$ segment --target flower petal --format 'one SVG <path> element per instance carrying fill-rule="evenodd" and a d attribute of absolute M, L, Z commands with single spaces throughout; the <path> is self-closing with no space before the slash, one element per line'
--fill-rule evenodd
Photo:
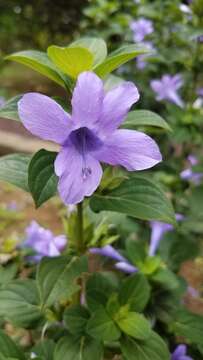
<path fill-rule="evenodd" d="M 18 110 L 19 116 L 22 121 L 25 128 L 33 134 L 45 140 L 49 140 L 61 144 L 66 140 L 71 130 L 70 116 L 64 111 L 60 105 L 50 98 L 44 95 L 37 93 L 29 93 L 24 95 L 18 103 Z"/>
<path fill-rule="evenodd" d="M 97 159 L 103 162 L 107 163 L 111 165 L 120 165 L 126 168 L 128 171 L 141 170 L 147 169 L 152 167 L 161 161 L 162 157 L 158 147 L 154 140 L 145 134 L 141 132 L 130 130 L 123 129 L 119 129 L 114 132 L 105 142 L 103 147 L 100 151 L 94 152 Z"/>
<path fill-rule="evenodd" d="M 97 121 L 101 112 L 102 104 L 104 96 L 103 83 L 101 79 L 97 75 L 92 72 L 84 72 L 79 75 L 73 94 L 72 101 L 72 117 L 75 125 L 83 127 L 86 126 L 89 128 L 94 127 L 94 125 Z"/>
<path fill-rule="evenodd" d="M 139 93 L 137 87 L 131 82 L 123 82 L 122 84 L 116 87 L 107 93 L 104 98 L 102 111 L 101 113 L 99 126 L 101 131 L 103 131 L 107 135 L 117 129 L 122 122 L 125 118 L 131 106 L 139 100 Z"/>
<path fill-rule="evenodd" d="M 80 153 L 72 146 L 64 147 L 57 157 L 55 163 L 55 171 L 59 178 L 59 182 L 58 187 L 59 193 L 62 199 L 66 205 L 72 204 L 76 204 L 82 201 L 85 196 L 90 196 L 96 189 L 98 187 L 102 177 L 102 168 L 99 162 L 87 153 L 85 155 Z"/>
<path fill-rule="evenodd" d="M 173 356 L 178 357 L 185 355 L 186 355 L 187 348 L 185 344 L 181 344 L 179 345 L 178 345 L 173 353 Z"/>
<path fill-rule="evenodd" d="M 115 249 L 111 245 L 107 245 L 101 248 L 92 248 L 90 249 L 90 253 L 96 254 L 108 257 L 118 261 L 126 261 L 124 257 Z"/>
<path fill-rule="evenodd" d="M 115 264 L 115 268 L 117 268 L 117 269 L 127 273 L 134 273 L 138 271 L 138 269 L 129 263 L 127 262 L 118 262 Z"/>

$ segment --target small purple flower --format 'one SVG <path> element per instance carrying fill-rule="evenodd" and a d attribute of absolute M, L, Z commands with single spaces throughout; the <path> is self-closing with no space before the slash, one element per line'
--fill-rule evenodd
<path fill-rule="evenodd" d="M 133 32 L 133 38 L 135 42 L 142 42 L 147 35 L 151 34 L 154 30 L 152 21 L 149 20 L 144 18 L 140 18 L 139 20 L 133 21 L 130 23 L 130 27 Z"/>
<path fill-rule="evenodd" d="M 163 236 L 166 232 L 172 231 L 174 229 L 173 225 L 157 221 L 151 221 L 150 223 L 152 231 L 151 232 L 151 236 L 149 248 L 149 256 L 154 256 L 161 240 Z M 179 221 L 183 220 L 183 218 L 184 218 L 182 214 L 176 214 L 176 220 Z"/>
<path fill-rule="evenodd" d="M 144 55 L 139 55 L 136 59 L 136 63 L 137 67 L 139 70 L 143 70 L 145 67 L 147 63 L 146 60 L 152 55 L 150 54 L 142 54 Z M 150 42 L 144 42 L 142 43 L 149 51 L 154 52 L 155 50 L 155 49 L 152 43 Z"/>
<path fill-rule="evenodd" d="M 203 87 L 202 87 L 198 89 L 197 90 L 197 95 L 203 97 Z"/>
<path fill-rule="evenodd" d="M 198 39 L 199 43 L 203 43 L 203 35 L 199 35 L 201 36 L 198 36 Z"/>
<path fill-rule="evenodd" d="M 192 286 L 188 286 L 187 289 L 189 295 L 194 298 L 198 298 L 200 294 L 198 293 L 200 292 L 193 287 Z"/>
<path fill-rule="evenodd" d="M 196 157 L 192 155 L 189 155 L 188 158 L 187 158 L 190 164 L 191 165 L 180 173 L 180 177 L 184 180 L 188 180 L 192 181 L 195 185 L 199 185 L 200 184 L 203 177 L 203 173 L 198 172 L 194 172 L 192 169 L 192 166 L 194 166 L 198 164 L 198 161 Z"/>
<path fill-rule="evenodd" d="M 177 92 L 178 89 L 182 87 L 183 83 L 182 77 L 179 75 L 172 76 L 170 75 L 163 75 L 161 79 L 152 80 L 150 83 L 152 89 L 157 95 L 155 99 L 159 101 L 163 100 L 167 100 L 173 103 L 182 108 L 183 108 L 184 104 Z"/>
<path fill-rule="evenodd" d="M 116 268 L 124 272 L 129 273 L 133 273 L 137 271 L 138 271 L 138 269 L 129 263 L 129 261 L 124 257 L 116 250 L 110 245 L 107 245 L 101 248 L 92 248 L 88 251 L 90 251 L 90 253 L 102 255 L 117 261 L 115 265 Z"/>
<path fill-rule="evenodd" d="M 55 160 L 55 173 L 59 178 L 58 189 L 60 196 L 66 205 L 79 203 L 83 200 L 85 196 L 91 196 L 99 185 L 102 177 L 102 168 L 99 162 L 103 162 L 115 166 L 119 165 L 125 167 L 128 171 L 143 170 L 151 167 L 160 162 L 162 158 L 157 144 L 148 136 L 141 132 L 118 128 L 124 120 L 131 106 L 139 100 L 139 94 L 137 88 L 132 82 L 124 82 L 120 85 L 114 88 L 105 94 L 102 81 L 94 72 L 84 72 L 79 75 L 73 94 L 72 101 L 72 114 L 71 116 L 57 103 L 52 99 L 44 95 L 37 93 L 29 93 L 23 96 L 18 103 L 18 108 L 19 116 L 26 128 L 33 134 L 45 140 L 53 141 L 61 145 L 61 149 Z"/>
<path fill-rule="evenodd" d="M 171 355 L 171 360 L 194 360 L 189 356 L 187 356 L 187 346 L 185 344 L 181 344 L 177 346 L 175 350 Z"/>
<path fill-rule="evenodd" d="M 51 231 L 40 226 L 36 221 L 32 221 L 25 231 L 26 232 L 26 236 L 25 240 L 23 244 L 23 247 L 33 249 L 36 253 L 37 254 L 33 256 L 32 255 L 31 260 L 37 261 L 40 261 L 42 257 L 46 256 L 51 257 L 59 256 L 65 247 L 67 242 L 65 235 L 54 236 L 52 232 Z"/>

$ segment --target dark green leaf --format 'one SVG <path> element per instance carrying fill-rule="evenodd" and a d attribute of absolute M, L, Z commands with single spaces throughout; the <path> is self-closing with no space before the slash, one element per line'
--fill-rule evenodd
<path fill-rule="evenodd" d="M 23 64 L 44 75 L 57 83 L 63 87 L 70 86 L 70 82 L 64 76 L 55 66 L 50 60 L 47 55 L 46 53 L 40 51 L 34 50 L 26 50 L 24 51 L 17 52 L 15 53 L 7 56 L 6 59 L 9 60 L 15 61 L 19 63 Z"/>
<path fill-rule="evenodd" d="M 175 224 L 174 212 L 172 206 L 170 202 L 160 187 L 159 187 L 152 181 L 140 176 L 134 176 L 129 179 L 122 182 L 122 184 L 105 195 L 97 194 L 93 195 L 90 201 L 90 205 L 93 211 L 97 212 L 102 210 L 106 210 L 118 212 L 126 214 L 140 219 L 147 220 L 155 220 L 162 221 L 168 223 Z"/>
<path fill-rule="evenodd" d="M 98 340 L 105 341 L 113 341 L 118 340 L 121 334 L 120 330 L 119 329 L 115 323 L 108 314 L 106 310 L 104 308 L 100 308 L 100 309 L 94 312 L 88 322 L 86 330 L 89 335 L 94 338 Z"/>
<path fill-rule="evenodd" d="M 176 319 L 172 326 L 173 329 L 176 335 L 179 336 L 183 337 L 188 341 L 197 345 L 202 346 L 203 346 L 203 316 L 192 313 L 186 310 L 181 311 L 177 312 Z"/>
<path fill-rule="evenodd" d="M 0 267 L 0 286 L 2 286 L 6 285 L 13 280 L 17 273 L 18 269 L 17 265 L 14 263 L 10 265 L 8 265 L 4 267 L 1 264 Z"/>
<path fill-rule="evenodd" d="M 145 341 L 136 341 L 128 337 L 122 339 L 121 344 L 122 353 L 125 359 L 126 360 L 170 360 L 170 354 L 167 347 L 165 343 L 159 335 L 154 332 L 151 332 L 151 334 L 150 338 Z"/>
<path fill-rule="evenodd" d="M 159 115 L 151 111 L 145 110 L 137 110 L 129 112 L 125 120 L 122 125 L 122 128 L 133 129 L 137 129 L 138 126 L 153 126 L 158 127 L 164 129 L 168 131 L 172 131 L 170 127 L 164 119 Z"/>
<path fill-rule="evenodd" d="M 176 275 L 173 272 L 166 268 L 161 268 L 151 275 L 152 282 L 153 281 L 161 285 L 162 285 L 163 288 L 170 289 L 175 289 L 179 286 L 179 282 Z"/>
<path fill-rule="evenodd" d="M 57 193 L 57 187 L 58 179 L 54 171 L 54 163 L 57 153 L 48 151 L 43 149 L 37 152 L 32 158 L 29 165 L 28 172 L 28 182 L 30 190 L 36 205 L 36 208 L 40 206 L 49 199 Z"/>
<path fill-rule="evenodd" d="M 0 180 L 2 181 L 9 182 L 9 183 L 18 187 L 26 191 L 29 191 L 28 182 L 28 169 L 29 163 L 31 159 L 31 156 L 26 154 L 13 154 L 9 155 L 3 156 L 0 159 Z"/>
<path fill-rule="evenodd" d="M 103 360 L 103 345 L 99 341 L 86 337 L 79 338 L 72 335 L 70 335 L 65 337 L 61 338 L 56 347 L 55 353 L 54 356 L 54 360 L 66 360 L 64 359 L 71 360 Z"/>
<path fill-rule="evenodd" d="M 50 339 L 45 339 L 47 340 L 42 341 L 36 345 L 32 348 L 32 352 L 38 356 L 36 357 L 38 357 L 44 360 L 53 360 L 54 351 L 55 349 L 55 345 L 54 341 Z"/>
<path fill-rule="evenodd" d="M 136 241 L 129 239 L 126 243 L 126 249 L 128 258 L 129 258 L 134 265 L 136 265 L 141 262 L 145 262 L 144 261 L 147 255 L 145 248 L 145 244 L 141 242 Z"/>
<path fill-rule="evenodd" d="M 1 329 L 0 331 L 0 356 L 2 356 L 2 360 L 4 356 L 4 358 L 11 358 L 21 360 L 25 360 L 25 357 L 23 353 L 17 346 L 12 339 L 5 334 Z"/>
<path fill-rule="evenodd" d="M 44 258 L 41 262 L 38 268 L 37 275 L 37 281 L 40 293 L 41 306 L 45 306 L 49 307 L 59 300 L 66 300 L 72 296 L 76 292 L 80 289 L 80 288 L 76 281 L 81 274 L 88 271 L 87 263 L 87 259 L 85 256 L 81 257 L 60 256 L 55 258 Z"/>
<path fill-rule="evenodd" d="M 127 44 L 129 45 L 124 45 L 124 46 L 111 53 L 104 61 L 104 62 L 97 66 L 94 70 L 100 77 L 104 77 L 123 64 L 134 58 L 139 55 L 143 54 L 148 53 L 148 50 L 143 45 L 135 44 Z"/>
<path fill-rule="evenodd" d="M 66 326 L 72 335 L 83 335 L 85 332 L 86 325 L 89 318 L 89 313 L 86 308 L 85 308 L 80 305 L 72 305 L 65 310 L 63 319 Z"/>
<path fill-rule="evenodd" d="M 148 282 L 145 276 L 140 273 L 136 273 L 126 278 L 123 282 L 120 289 L 119 294 L 119 301 L 121 305 L 124 305 L 129 304 L 131 310 L 140 312 L 143 311 L 150 297 L 150 287 Z"/>
<path fill-rule="evenodd" d="M 17 280 L 10 283 L 0 290 L 0 315 L 13 324 L 20 327 L 28 328 L 33 326 L 38 323 L 42 316 L 40 312 L 39 305 L 39 297 L 35 282 L 36 281 L 29 279 L 24 280 Z"/>

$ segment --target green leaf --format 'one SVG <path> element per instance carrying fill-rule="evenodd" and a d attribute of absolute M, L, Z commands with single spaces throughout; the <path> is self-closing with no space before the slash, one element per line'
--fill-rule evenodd
<path fill-rule="evenodd" d="M 37 357 L 41 358 L 44 360 L 53 360 L 54 351 L 55 349 L 55 345 L 54 341 L 50 339 L 45 339 L 47 340 L 42 341 L 36 345 L 32 348 L 32 352 L 37 355 Z"/>
<path fill-rule="evenodd" d="M 118 340 L 121 334 L 121 333 L 119 329 L 115 323 L 108 314 L 104 308 L 100 308 L 92 314 L 91 318 L 88 321 L 86 329 L 87 333 L 92 337 L 98 340 L 105 341 L 113 341 Z"/>
<path fill-rule="evenodd" d="M 80 305 L 72 305 L 65 310 L 63 318 L 66 326 L 72 335 L 83 335 L 85 332 L 86 325 L 89 318 L 89 313 L 86 308 L 85 308 Z"/>
<path fill-rule="evenodd" d="M 28 169 L 29 163 L 31 159 L 31 156 L 26 154 L 10 154 L 12 155 L 8 155 L 0 157 L 0 180 L 3 181 L 7 182 L 20 188 L 26 191 L 29 191 L 28 182 Z"/>
<path fill-rule="evenodd" d="M 80 289 L 80 288 L 76 281 L 81 274 L 88 271 L 87 260 L 86 256 L 80 257 L 61 256 L 54 258 L 45 258 L 40 262 L 37 273 L 37 281 L 40 293 L 41 306 L 45 307 L 49 307 L 59 300 L 66 300 L 72 296 L 76 292 Z"/>
<path fill-rule="evenodd" d="M 50 60 L 47 55 L 46 53 L 40 51 L 34 50 L 26 50 L 24 51 L 16 52 L 16 53 L 6 56 L 5 60 L 12 60 L 27 66 L 36 71 L 44 75 L 58 84 L 64 87 L 68 86 L 69 88 L 70 86 L 70 82 L 55 66 Z"/>
<path fill-rule="evenodd" d="M 18 269 L 16 262 L 12 264 L 8 265 L 4 267 L 1 264 L 0 267 L 0 286 L 2 286 L 6 285 L 13 280 L 17 273 Z"/>
<path fill-rule="evenodd" d="M 104 61 L 107 55 L 107 47 L 105 42 L 103 39 L 95 37 L 85 37 L 77 40 L 70 44 L 70 47 L 77 47 L 77 46 L 86 48 L 92 53 L 94 58 L 94 62 L 93 64 L 94 66 L 98 65 Z"/>
<path fill-rule="evenodd" d="M 151 331 L 150 323 L 146 320 L 144 316 L 135 312 L 129 312 L 124 316 L 119 318 L 119 314 L 118 313 L 118 318 L 115 318 L 116 322 L 121 330 L 126 334 L 130 336 L 136 338 L 134 339 L 144 340 L 150 337 Z"/>
<path fill-rule="evenodd" d="M 108 75 L 106 79 L 105 77 L 104 84 L 104 88 L 106 92 L 107 92 L 120 85 L 124 82 L 124 79 L 121 78 L 117 76 L 110 74 L 112 75 Z"/>
<path fill-rule="evenodd" d="M 135 266 L 139 263 L 144 261 L 147 255 L 145 248 L 145 244 L 143 242 L 139 241 L 140 242 L 130 239 L 128 239 L 126 243 L 126 247 L 127 255 L 128 257 Z"/>
<path fill-rule="evenodd" d="M 104 61 L 104 62 L 97 66 L 94 70 L 98 76 L 103 77 L 104 77 L 123 64 L 136 57 L 139 55 L 143 54 L 148 53 L 148 50 L 143 45 L 135 44 L 128 44 L 130 45 L 125 45 L 110 54 L 109 55 Z"/>
<path fill-rule="evenodd" d="M 21 360 L 25 360 L 25 357 L 23 353 L 17 346 L 12 339 L 5 334 L 1 329 L 0 331 L 0 356 L 2 356 L 2 360 L 4 356 L 4 358 L 11 358 Z"/>
<path fill-rule="evenodd" d="M 91 311 L 94 311 L 101 307 L 105 306 L 108 300 L 111 295 L 115 290 L 115 288 L 109 280 L 104 274 L 98 273 L 93 273 L 95 274 L 91 275 L 87 281 L 86 286 L 86 299 L 88 307 Z"/>
<path fill-rule="evenodd" d="M 143 274 L 139 273 L 137 273 L 127 277 L 125 280 L 124 279 L 119 292 L 119 301 L 121 305 L 124 305 L 129 304 L 130 308 L 132 311 L 141 312 L 143 311 L 149 300 L 150 296 L 150 287 L 148 282 L 146 278 Z"/>
<path fill-rule="evenodd" d="M 39 297 L 35 282 L 36 281 L 29 279 L 24 280 L 17 280 L 10 283 L 6 286 L 0 290 L 0 315 L 13 324 L 19 327 L 29 328 L 37 324 L 42 317 L 39 307 Z"/>
<path fill-rule="evenodd" d="M 54 163 L 57 153 L 48 151 L 43 149 L 41 149 L 33 156 L 30 162 L 28 170 L 28 182 L 31 193 L 35 202 L 36 207 L 40 206 L 49 199 L 56 194 L 57 190 L 58 179 L 54 171 Z"/>
<path fill-rule="evenodd" d="M 173 272 L 166 268 L 161 268 L 151 275 L 151 280 L 159 284 L 160 286 L 161 284 L 163 288 L 172 290 L 178 288 L 179 286 L 179 282 L 176 275 Z"/>
<path fill-rule="evenodd" d="M 165 343 L 159 335 L 154 332 L 151 332 L 151 334 L 150 338 L 145 341 L 136 341 L 128 337 L 123 338 L 121 341 L 121 347 L 122 353 L 125 359 L 126 360 L 161 360 L 170 360 L 171 357 L 167 347 Z"/>
<path fill-rule="evenodd" d="M 0 112 L 0 117 L 3 118 L 9 119 L 17 121 L 20 121 L 18 114 L 18 110 L 17 105 L 19 100 L 21 99 L 22 95 L 18 95 L 10 99 L 2 106 L 1 105 Z"/>
<path fill-rule="evenodd" d="M 68 74 L 71 78 L 76 79 L 80 73 L 84 71 L 91 70 L 93 66 L 93 56 L 91 52 L 87 49 L 83 47 L 61 47 L 52 45 L 48 49 L 48 55 L 49 57 L 58 68 L 66 74 Z"/>
<path fill-rule="evenodd" d="M 125 120 L 122 125 L 122 128 L 131 129 L 137 129 L 138 126 L 151 126 L 161 128 L 168 131 L 172 131 L 170 127 L 164 119 L 159 115 L 151 111 L 145 110 L 137 110 L 129 112 Z"/>
<path fill-rule="evenodd" d="M 64 359 L 71 360 L 103 360 L 103 345 L 99 341 L 86 337 L 79 338 L 72 335 L 70 335 L 65 337 L 61 338 L 56 347 L 55 353 L 54 356 L 54 360 L 60 360 Z"/>
<path fill-rule="evenodd" d="M 203 316 L 192 313 L 186 310 L 182 310 L 182 311 L 177 312 L 175 321 L 172 325 L 172 328 L 176 335 L 184 338 L 191 343 L 201 346 L 203 346 Z"/>
<path fill-rule="evenodd" d="M 170 202 L 160 187 L 159 187 L 153 182 L 144 177 L 138 176 L 133 176 L 133 177 L 122 182 L 121 185 L 109 192 L 105 195 L 97 194 L 93 195 L 90 201 L 90 205 L 93 211 L 98 212 L 102 210 L 114 211 L 126 214 L 139 219 L 146 220 L 155 220 L 162 221 L 168 223 L 175 224 L 175 220 L 174 213 L 172 206 Z"/>

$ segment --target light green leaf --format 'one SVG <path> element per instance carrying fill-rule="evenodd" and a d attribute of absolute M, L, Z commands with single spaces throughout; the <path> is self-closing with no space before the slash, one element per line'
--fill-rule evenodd
<path fill-rule="evenodd" d="M 125 81 L 121 78 L 117 76 L 111 74 L 107 76 L 108 77 L 104 79 L 104 88 L 106 92 L 107 92 L 120 85 Z"/>
<path fill-rule="evenodd" d="M 54 46 L 55 45 L 48 47 L 48 55 L 49 57 L 58 68 L 66 74 L 68 74 L 71 78 L 76 79 L 80 73 L 84 71 L 91 70 L 93 66 L 93 56 L 91 52 L 87 49 L 83 47 L 64 47 Z"/>
<path fill-rule="evenodd" d="M 122 128 L 131 129 L 137 129 L 138 126 L 151 126 L 161 128 L 168 131 L 172 131 L 170 127 L 164 119 L 159 115 L 151 111 L 145 110 L 137 110 L 129 112 L 125 120 L 122 125 Z"/>
<path fill-rule="evenodd" d="M 17 105 L 19 100 L 21 99 L 22 95 L 18 95 L 8 100 L 0 109 L 0 117 L 3 118 L 9 119 L 17 121 L 20 121 L 18 114 L 18 110 Z"/>
<path fill-rule="evenodd" d="M 127 44 L 129 45 L 124 45 L 124 46 L 111 53 L 104 61 L 104 62 L 97 66 L 94 70 L 98 76 L 102 77 L 102 78 L 116 69 L 123 64 L 136 57 L 139 55 L 144 54 L 150 52 L 143 45 L 135 44 Z"/>
<path fill-rule="evenodd" d="M 119 294 L 119 301 L 121 305 L 124 305 L 129 304 L 129 306 L 132 311 L 136 311 L 139 312 L 143 311 L 149 300 L 150 296 L 150 287 L 148 282 L 146 278 L 143 274 L 139 273 L 136 273 L 126 278 L 123 282 L 120 289 Z"/>
<path fill-rule="evenodd" d="M 13 280 L 17 273 L 18 269 L 17 264 L 15 263 L 2 267 L 4 266 L 0 265 L 0 286 L 2 286 L 6 285 Z"/>
<path fill-rule="evenodd" d="M 141 340 L 144 340 L 149 338 L 151 334 L 151 329 L 150 324 L 145 318 L 142 314 L 139 314 L 135 312 L 129 312 L 123 317 L 121 317 L 115 318 L 117 324 L 122 331 L 126 334 L 133 337 L 133 338 Z"/>
<path fill-rule="evenodd" d="M 171 357 L 168 349 L 165 343 L 159 335 L 154 332 L 151 332 L 151 334 L 150 338 L 145 341 L 136 341 L 128 337 L 122 339 L 121 342 L 121 347 L 122 353 L 125 359 L 126 360 L 161 360 L 170 360 Z"/>
<path fill-rule="evenodd" d="M 91 317 L 88 321 L 86 330 L 89 335 L 94 338 L 98 340 L 105 341 L 113 341 L 118 340 L 121 334 L 121 333 L 118 327 L 108 314 L 104 308 L 100 308 L 100 309 L 94 312 Z"/>
<path fill-rule="evenodd" d="M 6 320 L 19 327 L 29 328 L 37 324 L 42 317 L 39 307 L 39 297 L 35 282 L 36 281 L 29 279 L 24 280 L 17 280 L 10 283 L 0 290 L 0 315 Z"/>
<path fill-rule="evenodd" d="M 47 360 L 53 360 L 53 356 L 55 348 L 55 344 L 53 340 L 49 339 L 47 339 L 45 340 L 40 342 L 32 348 L 32 352 L 37 355 L 40 359 Z"/>
<path fill-rule="evenodd" d="M 23 154 L 10 154 L 12 155 L 8 155 L 0 157 L 0 180 L 3 181 L 7 182 L 20 188 L 26 191 L 29 191 L 28 182 L 28 169 L 29 163 L 31 159 L 31 155 Z"/>
<path fill-rule="evenodd" d="M 17 346 L 12 339 L 8 336 L 1 330 L 0 331 L 0 356 L 5 359 L 6 358 L 11 358 L 21 360 L 25 360 L 25 357 L 23 353 Z"/>
<path fill-rule="evenodd" d="M 45 202 L 56 194 L 57 190 L 58 179 L 54 171 L 54 163 L 57 153 L 41 149 L 33 156 L 30 162 L 28 170 L 28 180 L 29 188 L 35 202 L 37 208 Z"/>
<path fill-rule="evenodd" d="M 134 176 L 129 179 L 122 182 L 121 185 L 104 195 L 98 194 L 93 195 L 90 201 L 90 205 L 93 211 L 98 212 L 102 210 L 114 211 L 126 214 L 139 219 L 146 220 L 155 220 L 162 221 L 168 223 L 175 224 L 175 220 L 174 213 L 172 206 L 170 202 L 160 187 L 150 180 L 144 177 L 138 176 Z"/>
<path fill-rule="evenodd" d="M 45 258 L 40 262 L 37 273 L 37 282 L 40 294 L 41 306 L 44 307 L 49 307 L 59 300 L 66 300 L 72 296 L 76 292 L 80 289 L 79 285 L 77 284 L 77 280 L 81 275 L 83 273 L 88 271 L 87 260 L 86 256 L 80 257 L 61 256 L 54 258 Z"/>
<path fill-rule="evenodd" d="M 60 360 L 64 359 L 71 360 L 103 360 L 103 347 L 102 343 L 94 339 L 88 338 L 90 337 L 85 337 L 79 338 L 72 335 L 71 335 L 61 338 L 56 347 L 55 353 L 54 356 L 54 360 Z"/>
<path fill-rule="evenodd" d="M 173 272 L 166 268 L 161 268 L 151 275 L 151 280 L 162 286 L 164 288 L 172 290 L 178 288 L 179 286 L 179 282 L 177 277 Z"/>
<path fill-rule="evenodd" d="M 107 55 L 107 47 L 105 42 L 103 39 L 95 37 L 85 37 L 77 40 L 70 44 L 70 47 L 77 47 L 77 46 L 86 48 L 92 53 L 94 58 L 94 62 L 93 65 L 95 66 L 103 62 L 105 59 Z"/>
<path fill-rule="evenodd" d="M 86 308 L 85 308 L 80 305 L 72 305 L 65 310 L 63 318 L 66 326 L 72 335 L 83 335 L 85 332 L 86 325 L 89 318 L 89 313 Z"/>
<path fill-rule="evenodd" d="M 40 51 L 34 50 L 27 50 L 23 51 L 17 52 L 16 53 L 6 56 L 5 60 L 12 60 L 27 66 L 56 82 L 58 84 L 64 87 L 68 86 L 69 88 L 71 87 L 70 80 L 63 75 L 50 60 L 47 55 L 46 53 Z"/>

